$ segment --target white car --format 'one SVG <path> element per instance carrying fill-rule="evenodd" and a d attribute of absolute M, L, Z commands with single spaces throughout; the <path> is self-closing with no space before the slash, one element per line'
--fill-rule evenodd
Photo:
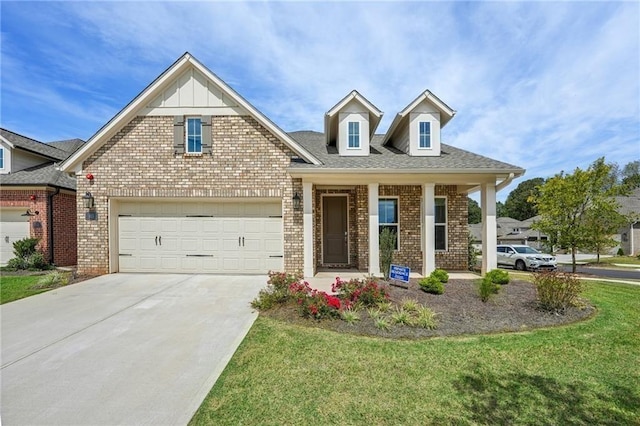
<path fill-rule="evenodd" d="M 542 253 L 531 247 L 526 245 L 497 245 L 497 260 L 498 266 L 508 266 L 520 271 L 531 270 L 537 271 L 542 269 L 557 270 L 557 262 L 555 257 L 551 255 Z"/>

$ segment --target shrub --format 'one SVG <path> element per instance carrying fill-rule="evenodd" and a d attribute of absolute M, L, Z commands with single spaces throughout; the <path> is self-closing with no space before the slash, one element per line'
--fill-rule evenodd
<path fill-rule="evenodd" d="M 487 277 L 495 284 L 504 285 L 509 283 L 510 279 L 508 272 L 504 270 L 497 269 L 493 269 L 485 274 L 485 277 Z"/>
<path fill-rule="evenodd" d="M 430 277 L 425 277 L 420 280 L 419 284 L 422 290 L 428 293 L 435 294 L 444 294 L 444 286 L 441 281 L 437 278 L 433 276 L 428 276 Z"/>
<path fill-rule="evenodd" d="M 379 247 L 380 265 L 382 269 L 384 276 L 385 280 L 389 280 L 390 267 L 392 263 L 393 255 L 397 238 L 395 232 L 388 228 L 384 228 L 380 234 L 379 243 Z"/>
<path fill-rule="evenodd" d="M 391 308 L 392 304 L 387 300 L 386 300 L 376 304 L 377 309 L 381 312 L 388 312 Z"/>
<path fill-rule="evenodd" d="M 382 317 L 382 313 L 379 309 L 373 308 L 369 308 L 368 307 L 367 312 L 370 318 L 372 318 L 374 321 Z"/>
<path fill-rule="evenodd" d="M 468 236 L 468 242 L 467 246 L 468 252 L 467 250 L 468 269 L 471 271 L 475 271 L 477 262 L 477 257 L 478 253 L 473 244 L 473 237 L 471 233 L 469 231 Z"/>
<path fill-rule="evenodd" d="M 13 248 L 14 248 L 13 252 L 16 257 L 21 258 L 26 258 L 32 254 L 36 253 L 36 247 L 39 241 L 39 238 L 23 238 L 25 239 L 18 240 L 13 243 Z"/>
<path fill-rule="evenodd" d="M 69 279 L 67 274 L 58 271 L 54 271 L 43 276 L 32 286 L 32 290 L 33 289 L 56 288 L 57 287 L 63 286 L 68 284 Z"/>
<path fill-rule="evenodd" d="M 447 283 L 449 278 L 448 274 L 445 270 L 441 269 L 436 269 L 429 275 L 436 278 L 442 283 Z"/>
<path fill-rule="evenodd" d="M 388 321 L 384 318 L 382 317 L 378 317 L 380 318 L 375 319 L 374 324 L 375 322 L 375 326 L 379 329 L 387 331 L 390 329 L 390 325 Z"/>
<path fill-rule="evenodd" d="M 480 280 L 478 288 L 480 297 L 483 302 L 487 302 L 493 295 L 499 293 L 500 285 L 493 282 L 490 277 L 486 276 Z"/>
<path fill-rule="evenodd" d="M 48 269 L 48 264 L 43 254 L 35 249 L 39 241 L 39 238 L 24 238 L 24 239 L 13 242 L 14 253 L 15 257 L 7 262 L 7 268 L 15 270 L 39 270 Z"/>
<path fill-rule="evenodd" d="M 545 271 L 541 273 L 534 275 L 533 279 L 537 292 L 537 298 L 539 303 L 542 308 L 558 313 L 564 312 L 567 308 L 576 304 L 579 296 L 583 288 L 582 283 L 572 274 L 554 271 Z"/>
<path fill-rule="evenodd" d="M 359 316 L 358 312 L 351 309 L 344 309 L 340 314 L 341 318 L 346 322 L 351 325 L 360 320 L 360 316 Z"/>
<path fill-rule="evenodd" d="M 297 302 L 302 316 L 308 318 L 313 318 L 319 320 L 326 318 L 336 318 L 340 316 L 340 310 L 342 306 L 340 299 L 337 297 L 329 295 L 327 293 L 313 289 L 310 293 L 298 298 Z"/>
<path fill-rule="evenodd" d="M 437 326 L 437 318 L 435 313 L 430 309 L 426 307 L 421 306 L 417 311 L 414 319 L 413 324 L 417 327 L 428 329 L 435 329 Z"/>
<path fill-rule="evenodd" d="M 268 275 L 269 277 L 267 284 L 272 286 L 277 291 L 284 292 L 288 291 L 291 284 L 300 282 L 303 279 L 302 274 L 299 273 L 293 274 L 283 272 L 279 272 L 269 271 Z"/>
<path fill-rule="evenodd" d="M 617 256 L 624 256 L 624 252 L 622 248 L 619 248 L 617 252 Z"/>
<path fill-rule="evenodd" d="M 342 281 L 338 276 L 335 283 L 332 286 L 332 291 L 338 294 L 339 298 L 346 302 L 347 305 L 352 306 L 358 305 L 365 308 L 370 307 L 375 307 L 380 303 L 388 301 L 389 295 L 385 288 L 379 286 L 373 278 L 369 277 L 365 279 L 352 279 L 349 281 Z"/>
<path fill-rule="evenodd" d="M 410 313 L 401 308 L 396 308 L 395 312 L 391 314 L 391 318 L 394 323 L 397 324 L 409 325 L 412 321 Z"/>
<path fill-rule="evenodd" d="M 302 278 L 301 274 L 290 274 L 282 272 L 275 272 L 271 271 L 268 273 L 269 279 L 267 282 L 267 288 L 261 290 L 256 298 L 251 303 L 252 308 L 265 311 L 271 309 L 277 305 L 286 303 L 291 300 L 298 291 L 311 292 L 307 282 L 303 283 L 299 282 Z"/>
<path fill-rule="evenodd" d="M 409 312 L 415 312 L 419 309 L 419 304 L 417 300 L 413 299 L 403 299 L 401 305 L 402 309 Z"/>

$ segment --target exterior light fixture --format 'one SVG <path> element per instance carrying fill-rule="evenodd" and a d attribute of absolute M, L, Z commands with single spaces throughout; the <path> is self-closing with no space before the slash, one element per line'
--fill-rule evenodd
<path fill-rule="evenodd" d="M 30 209 L 29 208 L 26 212 L 21 215 L 21 216 L 26 217 L 32 217 L 38 215 L 39 215 L 39 211 L 33 211 Z"/>
<path fill-rule="evenodd" d="M 300 195 L 296 192 L 293 197 L 292 199 L 293 201 L 293 206 L 294 210 L 300 210 L 301 206 L 301 199 Z"/>
<path fill-rule="evenodd" d="M 94 206 L 94 198 L 90 192 L 86 192 L 86 193 L 82 198 L 84 207 L 88 209 L 92 209 Z"/>

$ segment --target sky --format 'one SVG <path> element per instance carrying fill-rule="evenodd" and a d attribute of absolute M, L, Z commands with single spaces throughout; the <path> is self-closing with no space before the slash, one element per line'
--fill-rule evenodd
<path fill-rule="evenodd" d="M 75 138 L 88 139 L 187 50 L 285 131 L 306 130 L 323 131 L 323 115 L 354 88 L 385 113 L 376 133 L 385 133 L 394 116 L 427 88 L 458 113 L 442 130 L 442 142 L 527 169 L 526 174 L 497 194 L 501 201 L 523 180 L 586 168 L 599 157 L 621 165 L 640 159 L 640 2 L 509 1 L 365 2 L 14 2 L 0 1 L 0 124 L 4 128 L 44 142 Z"/>

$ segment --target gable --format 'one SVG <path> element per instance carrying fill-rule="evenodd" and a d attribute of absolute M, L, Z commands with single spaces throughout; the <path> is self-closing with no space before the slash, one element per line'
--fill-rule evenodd
<path fill-rule="evenodd" d="M 141 115 L 167 115 L 186 114 L 219 115 L 247 115 L 248 113 L 238 105 L 231 96 L 225 93 L 223 89 L 196 69 L 192 67 L 167 84 L 165 89 L 158 95 L 141 111 Z"/>

